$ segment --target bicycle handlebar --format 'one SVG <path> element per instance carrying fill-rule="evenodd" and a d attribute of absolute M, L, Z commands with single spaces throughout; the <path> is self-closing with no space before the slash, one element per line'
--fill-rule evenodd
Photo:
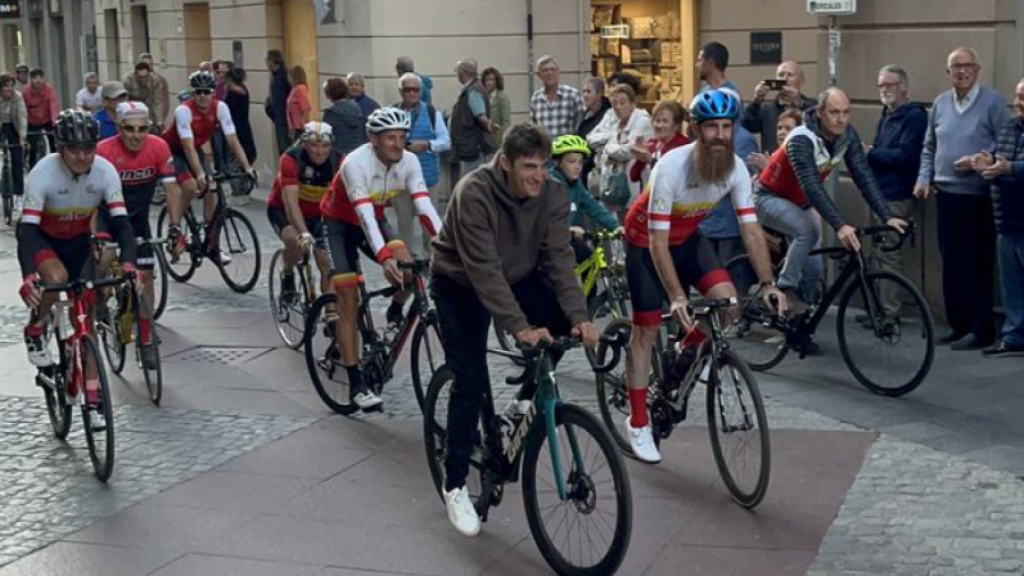
<path fill-rule="evenodd" d="M 609 231 L 601 230 L 594 232 L 585 232 L 583 236 L 586 240 L 597 242 L 600 242 L 618 240 L 623 238 L 624 234 L 621 228 Z"/>
<path fill-rule="evenodd" d="M 577 338 L 564 336 L 556 338 L 553 342 L 541 341 L 535 346 L 519 342 L 515 343 L 524 358 L 529 361 L 538 357 L 545 351 L 565 352 L 581 345 L 581 343 Z M 602 365 L 596 365 L 590 349 L 587 350 L 587 357 L 595 373 L 607 373 L 617 366 L 621 355 L 620 349 L 621 339 L 621 332 L 614 335 L 601 335 L 600 342 L 607 344 L 612 351 L 612 358 Z M 526 374 L 519 378 L 509 378 L 505 381 L 510 384 L 524 383 Z"/>
<path fill-rule="evenodd" d="M 65 292 L 76 292 L 84 289 L 87 290 L 117 285 L 123 283 L 129 279 L 130 274 L 124 274 L 116 278 L 110 278 L 91 280 L 77 280 L 62 284 L 45 284 L 41 282 L 36 284 L 46 293 Z"/>
<path fill-rule="evenodd" d="M 398 263 L 398 269 L 405 271 L 409 271 L 415 274 L 421 274 L 429 270 L 430 264 L 430 260 L 415 260 L 410 262 L 400 261 Z"/>
<path fill-rule="evenodd" d="M 916 228 L 913 220 L 908 220 L 906 231 L 901 234 L 894 228 L 886 224 L 859 228 L 857 232 L 859 237 L 869 236 L 874 238 L 876 241 L 883 240 L 880 244 L 879 249 L 885 252 L 892 252 L 901 249 L 908 239 L 914 236 L 916 232 Z M 887 238 L 894 232 L 897 236 L 896 242 L 890 243 L 883 241 Z"/>
<path fill-rule="evenodd" d="M 701 299 L 690 301 L 687 305 L 687 312 L 693 316 L 709 316 L 714 310 L 726 309 L 735 306 L 739 304 L 738 298 L 734 297 L 720 299 Z M 663 314 L 661 318 L 663 322 L 674 320 L 674 316 L 670 313 Z"/>

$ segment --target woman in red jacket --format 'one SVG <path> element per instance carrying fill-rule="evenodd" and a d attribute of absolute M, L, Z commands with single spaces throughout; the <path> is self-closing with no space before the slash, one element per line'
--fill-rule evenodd
<path fill-rule="evenodd" d="M 688 112 L 683 106 L 674 101 L 662 101 L 655 107 L 653 115 L 653 125 L 656 137 L 650 139 L 645 145 L 638 144 L 633 150 L 633 155 L 636 160 L 630 171 L 630 180 L 634 182 L 641 182 L 645 183 L 654 164 L 661 156 L 673 149 L 690 143 L 689 139 L 681 133 L 682 126 L 688 117 Z"/>
<path fill-rule="evenodd" d="M 292 88 L 287 100 L 287 116 L 289 133 L 293 143 L 301 135 L 303 128 L 310 119 L 312 107 L 309 96 L 306 72 L 302 66 L 294 66 L 289 71 L 289 77 Z"/>

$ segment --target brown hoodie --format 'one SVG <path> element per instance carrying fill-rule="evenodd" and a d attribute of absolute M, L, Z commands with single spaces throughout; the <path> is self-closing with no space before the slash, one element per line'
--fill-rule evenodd
<path fill-rule="evenodd" d="M 538 198 L 516 199 L 509 190 L 507 176 L 499 166 L 497 154 L 494 160 L 464 177 L 456 187 L 446 213 L 443 229 L 433 241 L 432 271 L 463 285 L 472 287 L 499 327 L 515 333 L 530 327 L 510 288 L 539 268 L 553 288 L 561 307 L 573 326 L 587 320 L 585 302 L 579 282 L 574 273 L 575 260 L 568 227 L 569 205 L 566 195 L 555 182 L 547 179 Z"/>

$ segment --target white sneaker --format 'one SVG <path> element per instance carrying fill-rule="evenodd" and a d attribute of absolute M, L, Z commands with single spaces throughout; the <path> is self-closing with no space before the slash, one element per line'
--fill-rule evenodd
<path fill-rule="evenodd" d="M 475 537 L 480 533 L 481 525 L 479 517 L 470 499 L 468 489 L 464 486 L 450 491 L 444 491 L 444 497 L 448 518 L 457 531 L 465 537 Z"/>
<path fill-rule="evenodd" d="M 55 362 L 50 352 L 49 346 L 47 344 L 47 334 L 37 336 L 29 335 L 26 331 L 24 338 L 29 362 L 34 366 L 41 368 L 53 366 Z"/>
<path fill-rule="evenodd" d="M 365 411 L 380 407 L 383 403 L 383 399 L 369 390 L 364 390 L 357 393 L 352 400 L 361 410 Z"/>
<path fill-rule="evenodd" d="M 506 417 L 520 417 L 525 415 L 530 409 L 532 405 L 532 400 L 528 399 L 522 400 L 517 400 L 514 394 L 509 403 L 504 410 L 502 414 Z"/>
<path fill-rule="evenodd" d="M 641 428 L 632 428 L 629 415 L 624 422 L 627 435 L 634 455 L 641 461 L 654 464 L 660 463 L 661 459 L 660 452 L 654 442 L 650 424 Z"/>

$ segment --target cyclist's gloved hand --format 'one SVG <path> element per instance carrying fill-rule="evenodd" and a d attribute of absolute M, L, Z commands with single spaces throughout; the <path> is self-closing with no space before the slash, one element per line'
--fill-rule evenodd
<path fill-rule="evenodd" d="M 128 279 L 136 293 L 141 296 L 142 295 L 143 285 L 141 273 L 132 262 L 127 262 L 122 265 L 122 272 Z"/>
<path fill-rule="evenodd" d="M 27 306 L 31 308 L 35 308 L 39 306 L 41 299 L 43 293 L 39 286 L 40 278 L 36 273 L 32 273 L 23 278 L 23 283 L 19 290 L 19 294 Z"/>
<path fill-rule="evenodd" d="M 298 236 L 298 242 L 301 248 L 304 250 L 308 249 L 314 245 L 315 241 L 314 236 L 308 232 L 304 232 Z"/>

